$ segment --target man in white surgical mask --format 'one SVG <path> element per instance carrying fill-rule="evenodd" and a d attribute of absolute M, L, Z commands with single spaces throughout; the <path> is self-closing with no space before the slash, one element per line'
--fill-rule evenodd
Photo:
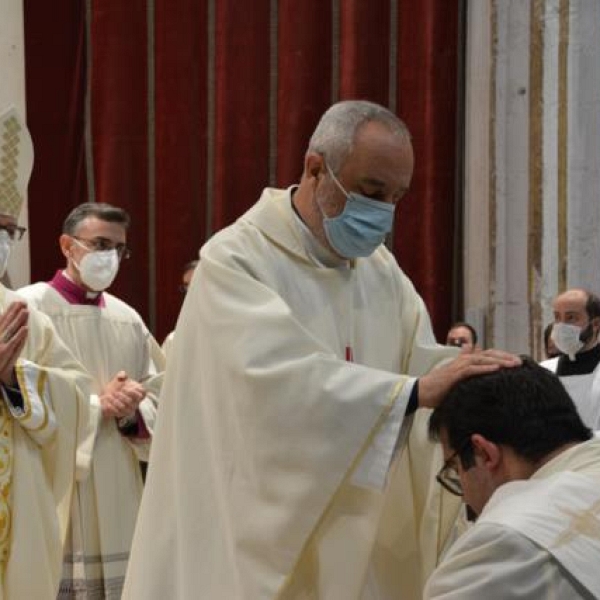
<path fill-rule="evenodd" d="M 299 184 L 286 189 L 266 188 L 257 203 L 231 226 L 219 231 L 204 245 L 177 324 L 145 493 L 137 526 L 122 600 L 345 599 L 420 598 L 424 578 L 429 574 L 450 534 L 460 502 L 435 483 L 434 475 L 443 464 L 441 447 L 429 441 L 425 430 L 430 408 L 436 405 L 456 379 L 520 363 L 516 357 L 492 350 L 469 354 L 436 345 L 426 306 L 383 243 L 393 226 L 395 206 L 410 188 L 414 160 L 410 135 L 403 122 L 386 108 L 369 102 L 353 100 L 336 103 L 325 112 L 309 141 Z"/>
<path fill-rule="evenodd" d="M 71 533 L 66 545 L 59 599 L 73 598 L 81 592 L 86 597 L 119 597 L 128 561 L 129 550 L 142 491 L 142 481 L 138 460 L 147 460 L 156 411 L 156 402 L 161 376 L 156 374 L 155 361 L 151 360 L 158 347 L 142 319 L 134 309 L 106 291 L 117 275 L 121 262 L 128 258 L 127 235 L 130 220 L 128 214 L 120 208 L 105 203 L 85 203 L 76 207 L 66 218 L 59 241 L 66 263 L 64 270 L 59 270 L 51 281 L 38 283 L 21 289 L 20 293 L 52 319 L 61 336 L 93 378 L 93 388 L 89 400 L 94 441 L 91 474 L 76 489 L 77 499 L 71 507 Z"/>
<path fill-rule="evenodd" d="M 571 396 L 585 424 L 592 429 L 600 429 L 600 346 L 599 342 L 600 322 L 600 297 L 583 289 L 575 288 L 560 294 L 553 300 L 554 321 L 551 338 L 559 352 L 559 356 L 543 362 L 542 365 L 556 373 Z"/>

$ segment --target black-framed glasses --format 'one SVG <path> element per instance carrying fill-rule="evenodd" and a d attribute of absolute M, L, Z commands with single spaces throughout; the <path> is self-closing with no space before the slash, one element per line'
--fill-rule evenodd
<path fill-rule="evenodd" d="M 463 496 L 464 494 L 460 477 L 456 464 L 456 460 L 459 460 L 461 454 L 471 443 L 470 435 L 449 458 L 444 463 L 444 464 L 436 476 L 436 480 L 449 492 L 457 496 Z"/>
<path fill-rule="evenodd" d="M 13 225 L 0 225 L 0 230 L 6 231 L 9 237 L 13 241 L 17 241 L 21 240 L 24 234 L 28 230 L 24 227 Z"/>
<path fill-rule="evenodd" d="M 183 295 L 184 295 L 187 293 L 189 285 L 187 284 L 180 284 L 178 288 L 180 293 Z"/>
<path fill-rule="evenodd" d="M 121 243 L 116 244 L 107 238 L 99 237 L 91 239 L 82 238 L 77 236 L 70 236 L 80 242 L 88 249 L 92 251 L 105 251 L 116 250 L 119 260 L 128 259 L 131 255 L 131 251 L 125 244 Z"/>

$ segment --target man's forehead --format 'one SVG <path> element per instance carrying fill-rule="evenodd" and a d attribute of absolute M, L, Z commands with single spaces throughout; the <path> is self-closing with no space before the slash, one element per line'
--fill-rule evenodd
<path fill-rule="evenodd" d="M 561 312 L 585 312 L 585 309 L 587 301 L 587 296 L 584 292 L 576 291 L 572 291 L 561 295 L 556 298 L 553 303 L 553 310 Z"/>
<path fill-rule="evenodd" d="M 100 237 L 104 237 L 108 234 L 117 235 L 125 235 L 126 230 L 123 224 L 111 221 L 106 221 L 95 216 L 88 216 L 80 222 L 77 228 L 78 233 L 84 232 L 90 235 L 96 235 Z"/>
<path fill-rule="evenodd" d="M 408 138 L 383 129 L 371 131 L 365 127 L 357 136 L 352 151 L 342 166 L 341 171 L 354 179 L 370 186 L 384 188 L 396 191 L 406 191 L 412 176 L 414 161 L 411 144 Z"/>
<path fill-rule="evenodd" d="M 452 336 L 459 335 L 466 335 L 470 337 L 470 332 L 466 327 L 462 326 L 457 326 L 459 327 L 452 328 L 449 333 L 449 335 L 454 335 Z"/>

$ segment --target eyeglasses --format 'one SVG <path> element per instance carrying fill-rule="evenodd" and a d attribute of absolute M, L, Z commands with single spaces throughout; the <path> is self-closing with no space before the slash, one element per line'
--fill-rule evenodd
<path fill-rule="evenodd" d="M 99 237 L 92 239 L 87 239 L 76 236 L 70 236 L 78 241 L 88 249 L 95 252 L 102 251 L 116 250 L 119 260 L 128 259 L 131 255 L 131 251 L 125 244 L 121 243 L 115 244 L 110 240 L 106 238 Z"/>
<path fill-rule="evenodd" d="M 179 288 L 179 292 L 184 295 L 187 293 L 188 289 L 188 284 L 180 284 L 178 290 Z"/>
<path fill-rule="evenodd" d="M 464 494 L 459 473 L 456 466 L 456 461 L 464 451 L 471 443 L 470 435 L 449 458 L 444 463 L 444 464 L 436 476 L 436 480 L 449 492 L 457 496 L 463 496 Z"/>
<path fill-rule="evenodd" d="M 0 230 L 6 231 L 9 237 L 13 241 L 17 241 L 21 240 L 24 234 L 28 230 L 24 227 L 13 225 L 0 225 Z"/>

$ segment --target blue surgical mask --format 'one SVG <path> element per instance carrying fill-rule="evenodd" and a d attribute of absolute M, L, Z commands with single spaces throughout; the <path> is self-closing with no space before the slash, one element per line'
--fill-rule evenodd
<path fill-rule="evenodd" d="M 332 248 L 341 256 L 349 259 L 353 258 L 370 256 L 384 240 L 387 233 L 391 231 L 393 226 L 395 205 L 375 200 L 354 192 L 348 193 L 335 176 L 328 165 L 326 165 L 331 177 L 347 199 L 343 211 L 335 217 L 328 217 L 318 205 L 324 217 L 323 225 L 326 236 Z"/>

